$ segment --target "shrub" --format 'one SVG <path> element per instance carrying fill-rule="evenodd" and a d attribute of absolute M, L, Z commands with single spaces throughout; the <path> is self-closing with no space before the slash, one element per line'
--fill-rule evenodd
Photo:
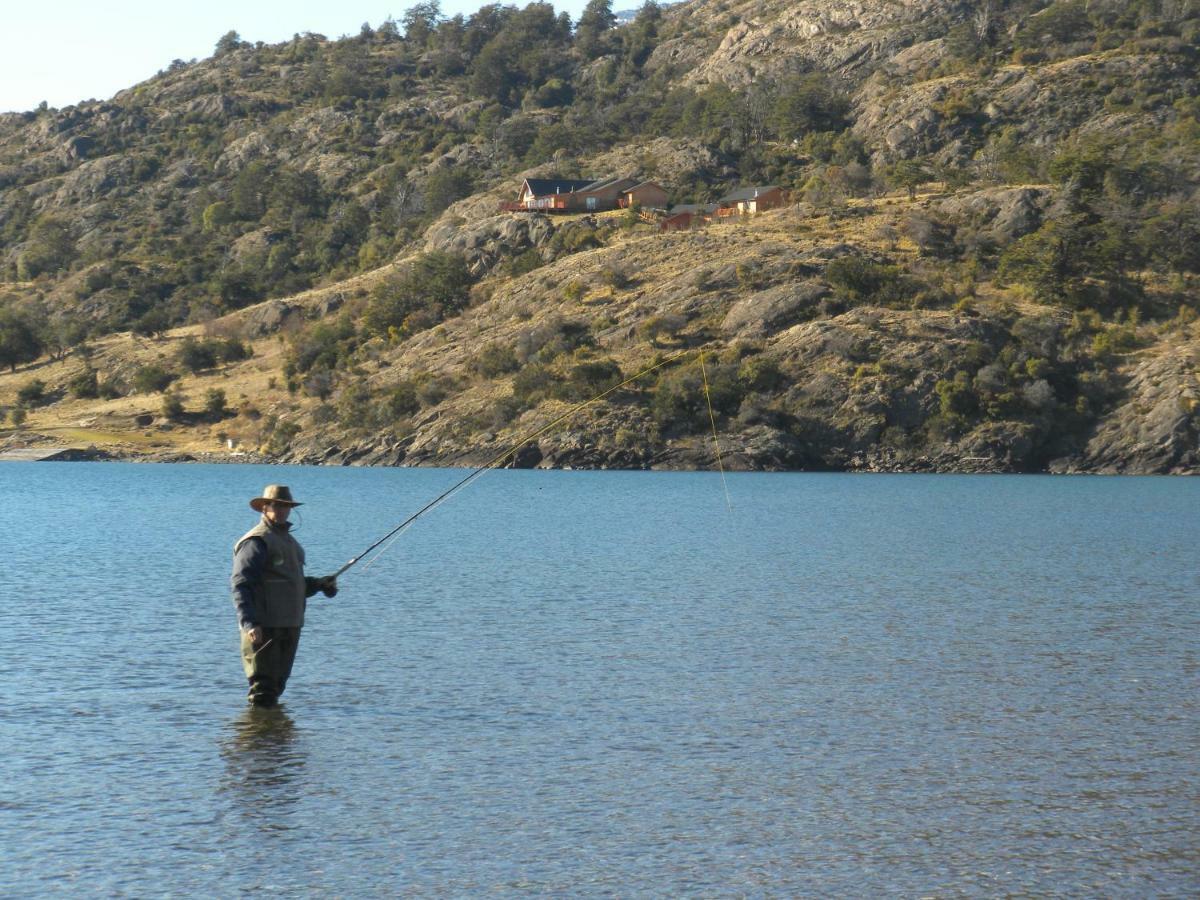
<path fill-rule="evenodd" d="M 411 381 L 406 380 L 399 383 L 384 393 L 378 402 L 377 410 L 380 420 L 384 422 L 390 422 L 404 418 L 411 415 L 421 409 L 416 385 Z"/>
<path fill-rule="evenodd" d="M 966 371 L 958 371 L 952 379 L 940 379 L 935 386 L 935 390 L 938 395 L 941 415 L 947 419 L 964 418 L 975 413 L 977 409 L 976 395 L 972 389 L 971 377 Z"/>
<path fill-rule="evenodd" d="M 464 259 L 456 254 L 434 251 L 419 257 L 405 271 L 382 282 L 372 289 L 363 322 L 370 334 L 386 337 L 393 332 L 404 337 L 437 323 L 447 316 L 456 314 L 466 306 L 473 279 Z"/>
<path fill-rule="evenodd" d="M 176 354 L 179 364 L 186 370 L 194 373 L 215 367 L 217 361 L 217 357 L 213 347 L 209 342 L 201 342 L 189 337 L 179 347 Z"/>
<path fill-rule="evenodd" d="M 550 395 L 557 379 L 552 370 L 544 364 L 534 363 L 526 366 L 517 373 L 513 380 L 513 396 L 523 407 L 533 407 Z"/>
<path fill-rule="evenodd" d="M 40 405 L 47 400 L 46 390 L 46 386 L 45 382 L 36 379 L 25 384 L 18 390 L 17 397 L 18 402 L 21 406 L 28 407 L 32 407 Z"/>
<path fill-rule="evenodd" d="M 594 346 L 595 342 L 589 324 L 579 321 L 554 318 L 519 335 L 514 348 L 519 361 L 524 363 L 529 361 L 548 362 L 560 355 L 573 352 L 581 348 Z"/>
<path fill-rule="evenodd" d="M 614 290 L 622 290 L 632 285 L 633 281 L 625 266 L 618 262 L 613 262 L 605 266 L 601 274 L 601 281 Z"/>
<path fill-rule="evenodd" d="M 784 381 L 784 375 L 777 361 L 769 357 L 761 356 L 756 356 L 743 361 L 738 371 L 738 378 L 748 391 L 759 392 L 771 392 L 780 387 Z"/>
<path fill-rule="evenodd" d="M 507 272 L 510 277 L 516 277 L 540 268 L 545 262 L 537 248 L 531 248 L 511 259 L 506 266 Z"/>
<path fill-rule="evenodd" d="M 565 378 L 555 381 L 551 393 L 554 398 L 576 403 L 584 402 L 610 389 L 621 382 L 623 377 L 619 367 L 611 358 L 581 363 L 572 367 Z"/>
<path fill-rule="evenodd" d="M 252 355 L 251 348 L 239 340 L 232 338 L 227 338 L 209 342 L 217 359 L 223 362 L 235 362 L 249 359 Z"/>
<path fill-rule="evenodd" d="M 301 431 L 301 427 L 298 423 L 275 421 L 269 429 L 265 450 L 268 455 L 279 456 L 286 452 L 292 441 Z"/>
<path fill-rule="evenodd" d="M 162 404 L 162 412 L 164 417 L 170 421 L 178 421 L 184 417 L 184 409 L 182 397 L 177 391 L 172 391 L 164 394 Z"/>
<path fill-rule="evenodd" d="M 161 306 L 155 306 L 133 321 L 130 328 L 134 334 L 144 337 L 159 337 L 171 327 L 170 316 L 165 308 Z"/>
<path fill-rule="evenodd" d="M 373 426 L 372 413 L 372 399 L 370 389 L 363 382 L 355 382 L 342 389 L 336 400 L 335 405 L 339 421 L 345 426 L 356 428 L 367 428 Z"/>
<path fill-rule="evenodd" d="M 651 409 L 655 422 L 666 429 L 687 433 L 703 430 L 710 427 L 709 398 L 714 416 L 731 415 L 736 412 L 745 394 L 744 386 L 738 379 L 736 367 L 730 364 L 707 365 L 703 375 L 698 366 L 688 366 L 666 372 L 656 382 Z M 707 378 L 709 397 L 705 397 L 704 374 Z"/>
<path fill-rule="evenodd" d="M 687 320 L 685 316 L 673 313 L 669 313 L 652 317 L 644 321 L 639 328 L 639 332 L 654 346 L 658 346 L 664 336 L 674 341 L 687 324 Z"/>
<path fill-rule="evenodd" d="M 904 305 L 912 294 L 912 285 L 897 266 L 883 265 L 861 257 L 847 255 L 832 260 L 826 268 L 825 277 L 838 295 L 853 303 L 871 302 L 879 305 L 890 306 Z"/>
<path fill-rule="evenodd" d="M 438 405 L 457 389 L 458 385 L 453 379 L 446 377 L 434 377 L 421 381 L 416 390 L 417 399 L 423 407 L 430 407 Z"/>
<path fill-rule="evenodd" d="M 204 410 L 206 418 L 210 421 L 215 422 L 219 421 L 226 417 L 228 411 L 226 394 L 222 389 L 213 388 L 206 391 Z"/>
<path fill-rule="evenodd" d="M 82 399 L 93 399 L 99 397 L 100 391 L 97 371 L 89 368 L 70 379 L 67 384 L 67 389 L 71 396 Z"/>
<path fill-rule="evenodd" d="M 132 380 L 134 390 L 141 393 L 163 392 L 176 379 L 177 375 L 155 364 L 140 367 L 135 373 Z"/>
<path fill-rule="evenodd" d="M 520 368 L 520 363 L 514 350 L 508 346 L 496 343 L 488 343 L 468 364 L 468 369 L 475 374 L 484 378 L 494 378 L 504 374 L 516 371 Z"/>
<path fill-rule="evenodd" d="M 1135 326 L 1130 323 L 1109 327 L 1094 336 L 1092 344 L 1093 353 L 1099 357 L 1110 357 L 1116 354 L 1126 353 L 1136 349 L 1139 345 Z"/>
<path fill-rule="evenodd" d="M 285 366 L 285 374 L 305 373 L 314 370 L 332 370 L 345 363 L 357 345 L 358 337 L 353 321 L 345 314 L 332 323 L 321 322 L 290 336 L 290 347 Z"/>

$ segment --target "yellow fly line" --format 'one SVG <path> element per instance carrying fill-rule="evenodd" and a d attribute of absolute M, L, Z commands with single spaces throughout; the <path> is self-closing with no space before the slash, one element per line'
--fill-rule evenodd
<path fill-rule="evenodd" d="M 709 417 L 711 424 L 714 448 L 728 510 L 732 515 L 732 506 L 725 476 L 713 409 L 712 406 L 709 385 L 707 379 L 705 364 L 705 355 L 702 349 L 699 354 L 699 359 Z"/>
<path fill-rule="evenodd" d="M 704 350 L 684 350 L 670 355 L 589 399 L 574 406 L 541 427 L 520 436 L 515 442 L 428 503 L 399 525 L 342 566 L 332 577 L 338 577 L 378 547 L 382 547 L 363 569 L 368 568 L 390 547 L 389 541 L 396 538 L 420 516 L 438 506 L 484 473 L 498 466 L 530 442 L 536 439 L 570 417 L 651 373 L 693 353 L 699 353 L 706 400 L 727 504 L 731 508 L 717 437 L 716 426 L 704 364 Z"/>

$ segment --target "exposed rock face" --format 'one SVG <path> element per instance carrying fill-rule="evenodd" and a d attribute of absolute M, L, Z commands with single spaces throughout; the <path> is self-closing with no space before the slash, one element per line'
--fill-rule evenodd
<path fill-rule="evenodd" d="M 135 162 L 129 156 L 115 155 L 86 161 L 63 177 L 51 199 L 55 205 L 62 206 L 91 203 L 128 191 Z"/>
<path fill-rule="evenodd" d="M 243 312 L 235 314 L 229 318 L 238 320 L 243 334 L 246 338 L 256 338 L 277 332 L 290 320 L 302 312 L 299 307 L 281 300 L 271 300 L 257 305 Z"/>
<path fill-rule="evenodd" d="M 956 196 L 940 202 L 936 207 L 939 212 L 961 224 L 967 224 L 1002 246 L 1036 230 L 1040 226 L 1051 197 L 1049 190 L 1034 188 L 998 188 L 984 190 L 973 194 Z"/>
<path fill-rule="evenodd" d="M 554 227 L 546 216 L 539 214 L 496 215 L 481 221 L 456 223 L 444 219 L 426 234 L 426 249 L 456 253 L 465 257 L 473 273 L 480 275 L 489 271 L 501 261 L 543 244 L 553 235 Z"/>
<path fill-rule="evenodd" d="M 238 173 L 247 165 L 255 160 L 271 158 L 272 153 L 267 139 L 259 132 L 252 133 L 228 145 L 215 164 L 215 171 L 219 174 L 225 175 Z"/>
<path fill-rule="evenodd" d="M 1129 375 L 1128 396 L 1100 425 L 1082 454 L 1078 457 L 1056 461 L 1052 468 L 1056 471 L 1094 471 L 1125 474 L 1194 473 L 1200 470 L 1200 342 L 1193 341 L 1173 348 L 1174 352 L 1149 359 L 1137 365 Z"/>
<path fill-rule="evenodd" d="M 96 143 L 94 139 L 89 136 L 83 135 L 79 135 L 71 138 L 64 144 L 64 152 L 68 160 L 74 161 L 83 160 L 94 150 Z"/>
<path fill-rule="evenodd" d="M 749 337 L 766 335 L 814 317 L 820 300 L 830 293 L 828 286 L 819 281 L 813 280 L 775 286 L 759 292 L 736 302 L 730 309 L 722 323 L 722 328 L 727 334 Z"/>
<path fill-rule="evenodd" d="M 915 41 L 932 18 L 958 16 L 961 5 L 947 0 L 898 0 L 888 3 L 871 3 L 854 0 L 800 0 L 796 2 L 762 1 L 741 3 L 695 2 L 672 14 L 692 16 L 713 26 L 732 13 L 738 20 L 728 28 L 715 50 L 703 56 L 685 45 L 687 37 L 661 45 L 651 57 L 650 66 L 673 65 L 690 69 L 684 81 L 694 84 L 722 82 L 732 86 L 745 86 L 757 80 L 803 70 L 821 70 L 859 76 Z"/>
<path fill-rule="evenodd" d="M 914 73 L 936 61 L 942 52 L 940 39 L 908 49 L 885 63 L 862 84 L 855 97 L 855 131 L 873 151 L 877 161 L 886 162 L 928 155 L 941 164 L 964 165 L 979 146 L 982 127 L 1011 127 L 1031 147 L 1045 146 L 1077 130 L 1108 135 L 1126 130 L 1128 114 L 1108 110 L 1104 96 L 1095 90 L 1095 83 L 1168 84 L 1178 77 L 1169 58 L 1149 57 L 1079 57 L 1040 67 L 1010 65 L 997 70 L 983 80 L 961 74 L 913 82 Z"/>

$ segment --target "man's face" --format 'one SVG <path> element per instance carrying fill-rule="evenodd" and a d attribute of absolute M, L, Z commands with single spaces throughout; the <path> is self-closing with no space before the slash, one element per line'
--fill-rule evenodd
<path fill-rule="evenodd" d="M 272 524 L 281 524 L 287 522 L 291 507 L 285 504 L 268 501 L 263 504 L 263 514 Z"/>

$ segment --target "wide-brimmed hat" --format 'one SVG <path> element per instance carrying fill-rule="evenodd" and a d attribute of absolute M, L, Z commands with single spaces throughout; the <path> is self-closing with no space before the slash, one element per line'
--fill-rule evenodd
<path fill-rule="evenodd" d="M 261 496 L 254 498 L 249 501 L 250 506 L 256 511 L 261 512 L 264 505 L 268 502 L 278 503 L 290 507 L 295 507 L 303 504 L 293 500 L 289 487 L 285 485 L 271 484 L 264 488 Z"/>

